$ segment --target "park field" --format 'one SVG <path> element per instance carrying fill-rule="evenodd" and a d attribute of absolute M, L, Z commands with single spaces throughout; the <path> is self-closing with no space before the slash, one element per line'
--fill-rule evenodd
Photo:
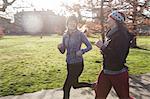
<path fill-rule="evenodd" d="M 0 96 L 14 95 L 32 92 L 44 89 L 49 89 L 58 88 L 62 87 L 66 76 L 66 70 L 65 55 L 61 54 L 60 53 L 57 49 L 57 43 L 58 45 L 61 41 L 61 36 L 55 35 L 51 35 L 53 36 L 45 36 L 41 39 L 37 36 L 4 36 L 6 37 L 0 39 Z M 130 49 L 130 51 L 129 55 L 127 59 L 127 64 L 129 68 L 129 73 L 135 75 L 146 73 L 150 73 L 150 37 L 142 36 L 141 37 L 137 37 L 137 45 L 142 49 Z M 90 42 L 92 43 L 93 49 L 89 52 L 84 55 L 85 65 L 83 73 L 80 78 L 80 81 L 95 82 L 101 69 L 102 63 L 102 56 L 100 53 L 99 49 L 94 46 L 94 42 L 98 39 L 96 38 L 89 38 Z"/>

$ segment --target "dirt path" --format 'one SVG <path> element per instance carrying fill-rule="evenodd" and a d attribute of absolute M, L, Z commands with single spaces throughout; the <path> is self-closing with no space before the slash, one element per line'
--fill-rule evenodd
<path fill-rule="evenodd" d="M 145 74 L 138 76 L 136 76 L 130 75 L 130 95 L 135 97 L 137 99 L 150 99 L 150 72 L 149 74 Z M 0 97 L 0 99 L 62 99 L 62 95 L 63 95 L 62 89 L 55 89 L 51 90 L 43 90 L 38 92 L 25 94 L 16 96 L 12 96 Z M 95 94 L 94 91 L 88 88 L 84 88 L 80 89 L 71 89 L 71 98 L 69 99 L 94 99 Z M 116 94 L 114 90 L 112 89 L 107 98 L 108 99 L 118 99 Z"/>

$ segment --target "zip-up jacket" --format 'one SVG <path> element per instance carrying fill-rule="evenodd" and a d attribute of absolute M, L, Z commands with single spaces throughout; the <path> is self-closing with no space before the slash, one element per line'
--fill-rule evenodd
<path fill-rule="evenodd" d="M 125 28 L 115 28 L 113 29 L 108 31 L 106 35 L 106 42 L 105 40 L 104 44 L 101 49 L 103 56 L 103 67 L 105 70 L 118 71 L 119 71 L 125 67 L 126 59 L 129 52 L 131 38 L 129 33 L 127 29 Z"/>
<path fill-rule="evenodd" d="M 80 30 L 76 30 L 76 31 L 70 34 L 68 33 L 64 33 L 63 38 L 62 44 L 63 44 L 62 48 L 59 49 L 62 54 L 66 52 L 64 51 L 67 50 L 66 58 L 66 62 L 69 64 L 71 64 L 78 63 L 83 61 L 83 57 L 81 56 L 77 56 L 77 54 L 76 54 L 79 50 L 82 51 L 83 54 L 87 52 L 92 49 L 92 47 L 90 43 L 84 33 L 79 31 Z M 82 49 L 81 48 L 82 43 L 84 43 L 86 46 L 86 48 Z"/>

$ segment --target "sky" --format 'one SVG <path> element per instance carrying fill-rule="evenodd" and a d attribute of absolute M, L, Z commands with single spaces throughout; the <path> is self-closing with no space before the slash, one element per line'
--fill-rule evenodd
<path fill-rule="evenodd" d="M 77 4 L 75 3 L 80 3 L 81 5 L 85 3 L 83 2 L 88 0 L 17 0 L 13 3 L 13 7 L 20 6 L 29 6 L 31 4 L 37 9 L 43 9 L 41 8 L 46 9 L 50 9 L 54 11 L 59 11 L 61 8 L 61 4 L 63 3 L 68 5 Z M 2 2 L 2 0 L 0 0 L 0 5 Z M 98 0 L 93 0 L 93 2 L 96 1 Z M 117 0 L 112 0 L 115 1 L 119 1 Z M 143 0 L 138 0 L 141 1 L 145 1 Z M 13 0 L 8 0 L 11 1 Z"/>
<path fill-rule="evenodd" d="M 79 0 L 16 0 L 10 7 L 9 5 L 5 12 L 0 12 L 0 16 L 11 19 L 13 19 L 13 15 L 17 12 L 22 11 L 22 9 L 27 10 L 33 10 L 34 8 L 38 10 L 47 9 L 53 10 L 53 11 L 57 13 L 58 12 L 60 12 L 61 8 L 61 6 L 62 2 L 66 4 L 70 4 L 68 5 L 75 3 L 79 2 L 77 1 Z M 3 2 L 2 1 L 2 0 L 0 0 L 0 7 Z M 32 9 L 31 6 L 31 5 L 33 5 Z"/>
<path fill-rule="evenodd" d="M 43 9 L 41 8 L 46 9 L 50 9 L 56 11 L 61 9 L 61 5 L 62 3 L 72 5 L 70 4 L 79 3 L 80 0 L 21 0 L 16 0 L 16 2 L 12 5 L 17 6 L 15 5 L 20 6 L 20 2 L 21 3 L 25 6 L 26 5 L 30 5 L 31 4 L 37 9 Z M 81 0 L 81 1 L 85 1 L 83 0 Z"/>
<path fill-rule="evenodd" d="M 32 11 L 35 7 L 37 10 L 46 9 L 44 10 L 48 9 L 53 10 L 57 15 L 59 12 L 59 15 L 61 11 L 62 13 L 61 9 L 62 10 L 61 4 L 63 3 L 69 5 L 80 3 L 81 5 L 85 3 L 83 2 L 87 0 L 16 0 L 13 4 L 13 5 L 7 8 L 6 12 L 2 13 L 0 11 L 0 15 L 4 14 L 5 16 L 9 17 L 13 17 L 13 13 L 14 14 L 18 11 L 22 11 L 22 9 L 17 9 L 20 7 L 26 7 L 26 6 L 29 8 L 22 8 L 25 10 L 31 10 L 31 6 L 29 5 L 33 5 Z M 86 14 L 91 15 L 91 13 L 87 12 L 83 13 Z M 0 0 L 0 5 L 2 1 L 3 0 Z M 139 0 L 142 1 L 144 0 Z"/>

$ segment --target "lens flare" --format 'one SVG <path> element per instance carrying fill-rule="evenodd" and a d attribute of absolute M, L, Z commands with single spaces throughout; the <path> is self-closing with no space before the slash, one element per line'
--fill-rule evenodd
<path fill-rule="evenodd" d="M 23 19 L 23 25 L 24 31 L 29 33 L 34 34 L 41 32 L 42 32 L 43 24 L 43 22 L 41 16 L 36 14 L 26 14 L 25 16 L 24 14 L 22 21 Z"/>

